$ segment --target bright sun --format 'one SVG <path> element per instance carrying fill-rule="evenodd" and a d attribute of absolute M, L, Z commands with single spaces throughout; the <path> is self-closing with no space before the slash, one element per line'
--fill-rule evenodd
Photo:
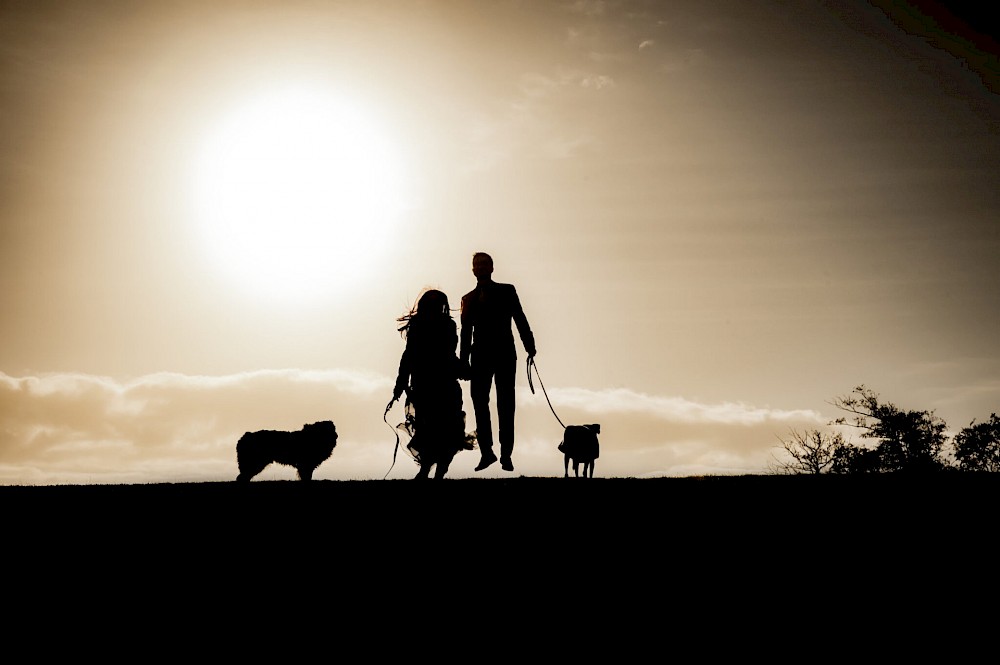
<path fill-rule="evenodd" d="M 194 187 L 196 230 L 212 263 L 255 296 L 297 303 L 353 286 L 378 262 L 406 199 L 402 166 L 392 144 L 367 110 L 328 91 L 290 86 L 253 97 L 234 107 L 208 133 L 197 156 Z"/>

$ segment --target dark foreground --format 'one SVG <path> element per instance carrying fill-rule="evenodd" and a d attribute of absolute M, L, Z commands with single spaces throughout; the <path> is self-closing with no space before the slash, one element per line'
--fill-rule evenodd
<path fill-rule="evenodd" d="M 1000 477 L 949 475 L 930 478 L 757 476 L 656 479 L 511 478 L 432 481 L 284 481 L 94 486 L 0 487 L 8 605 L 27 626 L 39 617 L 85 627 L 90 636 L 124 624 L 144 632 L 150 645 L 188 644 L 199 631 L 254 655 L 262 642 L 284 650 L 301 632 L 363 647 L 411 649 L 417 633 L 438 629 L 476 650 L 518 649 L 541 641 L 578 650 L 596 642 L 618 649 L 660 646 L 664 634 L 673 647 L 743 652 L 767 634 L 793 638 L 813 635 L 814 626 L 840 626 L 847 640 L 871 641 L 867 628 L 890 620 L 912 627 L 945 611 L 968 627 L 992 583 Z M 718 641 L 736 630 L 742 640 Z"/>
<path fill-rule="evenodd" d="M 746 550 L 815 545 L 842 550 L 942 538 L 973 542 L 995 519 L 1000 502 L 1000 477 L 994 474 L 941 474 L 933 477 L 745 476 L 641 479 L 629 478 L 548 478 L 328 481 L 274 481 L 124 485 L 0 487 L 7 534 L 24 542 L 86 543 L 94 547 L 112 543 L 129 544 L 151 539 L 178 546 L 252 546 L 257 550 L 335 543 L 355 551 L 384 544 L 401 549 L 419 541 L 422 549 L 455 547 L 464 550 L 477 541 L 512 547 L 568 549 L 615 555 L 625 551 L 648 557 L 651 549 L 673 554 L 716 546 Z"/>

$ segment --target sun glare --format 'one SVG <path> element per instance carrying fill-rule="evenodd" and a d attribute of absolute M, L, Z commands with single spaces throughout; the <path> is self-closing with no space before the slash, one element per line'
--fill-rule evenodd
<path fill-rule="evenodd" d="M 196 230 L 212 264 L 253 295 L 297 303 L 356 285 L 358 280 L 374 268 L 386 247 L 406 197 L 400 160 L 386 134 L 364 108 L 330 92 L 303 88 L 284 88 L 251 98 L 236 106 L 209 130 L 196 159 L 194 194 Z"/>

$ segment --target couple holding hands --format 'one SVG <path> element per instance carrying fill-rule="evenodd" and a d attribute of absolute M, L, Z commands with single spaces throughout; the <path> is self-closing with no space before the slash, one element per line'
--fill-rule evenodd
<path fill-rule="evenodd" d="M 493 257 L 478 251 L 472 258 L 472 271 L 477 281 L 477 287 L 462 297 L 460 312 L 461 331 L 460 336 L 446 294 L 439 290 L 425 290 L 409 313 L 399 318 L 400 332 L 407 342 L 400 361 L 392 398 L 387 409 L 405 393 L 406 419 L 404 425 L 411 438 L 407 447 L 420 466 L 416 479 L 429 478 L 433 466 L 435 479 L 444 479 L 455 453 L 473 449 L 474 444 L 465 431 L 465 415 L 460 380 L 468 380 L 477 426 L 475 437 L 482 458 L 474 470 L 480 471 L 499 461 L 504 471 L 513 471 L 516 353 L 513 326 L 517 330 L 529 359 L 536 355 L 534 338 L 514 286 L 493 281 Z M 494 383 L 496 387 L 496 407 L 498 419 L 499 459 L 494 452 L 490 397 Z"/>

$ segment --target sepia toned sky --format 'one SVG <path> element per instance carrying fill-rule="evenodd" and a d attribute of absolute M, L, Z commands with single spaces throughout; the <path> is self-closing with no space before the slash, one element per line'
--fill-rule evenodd
<path fill-rule="evenodd" d="M 496 280 L 515 284 L 537 339 L 537 374 L 530 385 L 519 344 L 516 475 L 562 476 L 561 423 L 603 425 L 596 476 L 637 477 L 762 473 L 790 430 L 824 429 L 839 415 L 831 401 L 862 383 L 902 409 L 934 411 L 954 432 L 1000 409 L 1000 94 L 996 42 L 962 3 L 949 15 L 936 3 L 663 0 L 278 2 L 40 2 L 0 3 L 0 484 L 179 482 L 234 479 L 236 442 L 243 433 L 333 419 L 340 434 L 336 451 L 315 475 L 322 479 L 410 478 L 417 469 L 402 451 L 393 461 L 400 405 L 384 416 L 403 344 L 395 321 L 427 286 L 444 290 L 454 306 L 474 284 L 470 258 L 476 250 L 493 254 Z M 474 473 L 477 452 L 458 455 L 449 477 L 501 477 L 501 469 Z M 294 478 L 293 469 L 271 466 L 259 479 Z"/>

